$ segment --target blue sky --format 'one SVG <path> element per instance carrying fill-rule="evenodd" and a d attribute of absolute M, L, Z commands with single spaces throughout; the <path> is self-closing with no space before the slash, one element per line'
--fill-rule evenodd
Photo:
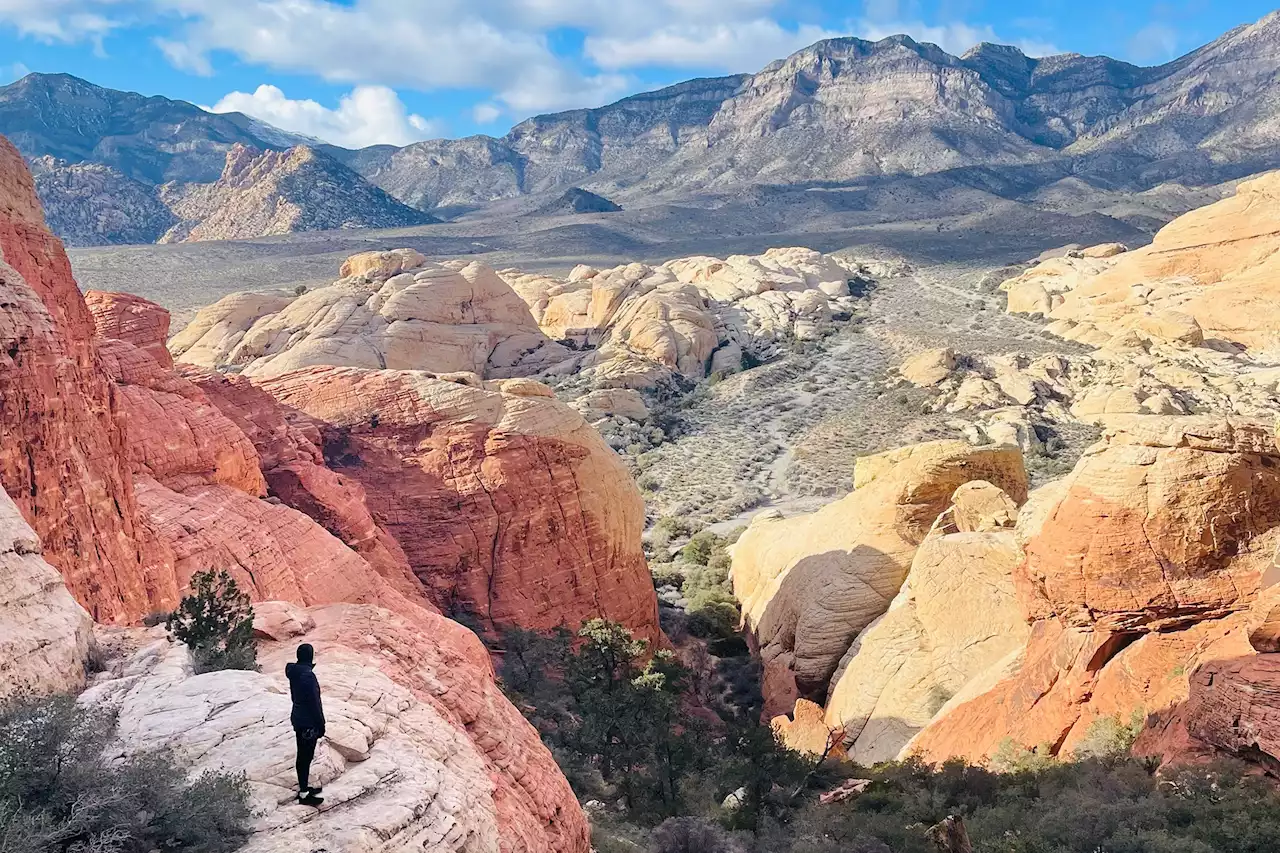
<path fill-rule="evenodd" d="M 105 86 L 183 99 L 219 110 L 239 109 L 280 126 L 351 147 L 480 132 L 501 135 L 515 122 L 535 113 L 607 103 L 621 96 L 697 76 L 753 71 L 817 39 L 838 34 L 875 39 L 902 31 L 958 54 L 981 40 L 1016 44 L 1032 55 L 1060 52 L 1104 54 L 1146 65 L 1165 62 L 1273 9 L 1262 0 L 1131 0 L 723 0 L 0 0 L 0 83 L 33 71 L 68 72 Z"/>

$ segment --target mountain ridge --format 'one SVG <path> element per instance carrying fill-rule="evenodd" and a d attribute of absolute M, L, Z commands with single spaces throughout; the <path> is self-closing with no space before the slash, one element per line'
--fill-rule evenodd
<path fill-rule="evenodd" d="M 424 141 L 373 158 L 363 172 L 371 181 L 416 206 L 477 204 L 580 185 L 611 198 L 717 192 L 748 184 L 832 183 L 893 174 L 916 175 L 974 166 L 999 168 L 1065 162 L 1059 172 L 1083 171 L 1092 184 L 1143 190 L 1169 179 L 1208 185 L 1279 165 L 1270 138 L 1256 139 L 1257 125 L 1280 112 L 1275 58 L 1280 40 L 1280 13 L 1273 13 L 1161 66 L 1142 67 L 1108 57 L 1062 54 L 1036 59 L 1011 46 L 981 43 L 958 57 L 902 34 L 873 42 L 853 37 L 826 39 L 767 65 L 758 73 L 696 79 L 593 109 L 536 116 L 518 124 L 506 136 Z M 1247 145 L 1224 144 L 1252 100 L 1260 120 L 1244 115 Z M 1203 151 L 1205 139 L 1231 156 Z M 461 155 L 484 148 L 484 163 Z M 1232 65 L 1232 74 L 1213 75 L 1224 64 Z"/>
<path fill-rule="evenodd" d="M 673 203 L 736 198 L 753 187 L 859 188 L 936 174 L 1005 198 L 1031 203 L 1060 180 L 1084 181 L 1099 210 L 1108 192 L 1143 192 L 1165 183 L 1204 188 L 1280 165 L 1280 11 L 1162 65 L 1146 68 L 1103 56 L 1064 54 L 1032 59 L 1015 47 L 982 42 L 959 56 L 901 34 L 873 42 L 851 36 L 822 40 L 749 74 L 696 78 L 599 107 L 532 116 L 499 137 L 482 135 L 352 150 L 312 142 L 312 146 L 411 208 L 462 215 L 497 207 L 521 215 L 535 215 L 575 186 L 633 209 Z M 212 115 L 186 103 L 110 91 L 63 75 L 31 75 L 0 91 L 0 131 L 13 135 L 28 159 L 47 154 L 71 162 L 100 162 L 144 183 L 217 181 L 226 151 L 236 143 L 280 151 L 290 134 L 272 140 L 266 125 L 238 114 Z M 101 107 L 90 111 L 96 123 L 78 144 L 49 98 L 29 106 L 28 113 L 51 118 L 43 137 L 13 124 L 23 114 L 17 86 L 102 103 L 115 96 L 127 114 L 101 132 Z"/>

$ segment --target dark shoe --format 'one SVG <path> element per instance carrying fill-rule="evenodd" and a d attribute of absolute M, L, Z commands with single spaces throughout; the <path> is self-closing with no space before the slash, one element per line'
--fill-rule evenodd
<path fill-rule="evenodd" d="M 297 802 L 302 805 L 313 807 L 319 807 L 324 801 L 323 797 L 316 796 L 313 792 L 309 791 L 304 794 L 299 793 Z"/>
<path fill-rule="evenodd" d="M 311 795 L 316 796 L 320 795 L 324 789 L 320 786 L 314 786 L 306 789 Z"/>

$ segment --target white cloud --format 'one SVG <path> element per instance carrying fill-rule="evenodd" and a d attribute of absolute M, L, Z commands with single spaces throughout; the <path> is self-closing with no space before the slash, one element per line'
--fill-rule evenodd
<path fill-rule="evenodd" d="M 554 55 L 542 32 L 498 25 L 512 23 L 500 7 L 520 6 L 531 0 L 438 0 L 426 15 L 420 3 L 409 0 L 358 0 L 348 5 L 322 0 L 153 0 L 186 20 L 181 32 L 161 45 L 171 62 L 184 69 L 201 72 L 209 68 L 209 55 L 216 51 L 228 51 L 246 62 L 277 70 L 316 75 L 330 82 L 414 87 L 418 89 L 475 88 L 492 90 L 494 99 L 516 111 L 595 105 L 624 91 L 630 82 L 615 75 L 592 75 L 579 72 Z"/>
<path fill-rule="evenodd" d="M 1179 39 L 1177 31 L 1170 25 L 1160 22 L 1153 22 L 1138 31 L 1130 40 L 1128 46 L 1128 54 L 1132 61 L 1141 64 L 1152 64 L 1166 62 L 1176 57 Z"/>
<path fill-rule="evenodd" d="M 482 103 L 474 106 L 471 112 L 473 120 L 479 124 L 489 124 L 495 121 L 501 116 L 502 112 L 501 108 L 491 103 Z"/>
<path fill-rule="evenodd" d="M 999 41 L 990 26 L 973 26 L 963 22 L 955 22 L 939 25 L 927 25 L 920 21 L 880 23 L 864 22 L 859 28 L 859 35 L 867 40 L 876 41 L 892 35 L 905 34 L 919 42 L 925 42 L 937 45 L 949 53 L 959 55 L 975 45 L 985 41 Z"/>
<path fill-rule="evenodd" d="M 1031 38 L 1021 38 L 1012 42 L 1027 55 L 1033 57 L 1046 57 L 1061 54 L 1065 51 L 1052 42 Z"/>
<path fill-rule="evenodd" d="M 108 15 L 114 7 L 118 8 L 119 0 L 0 0 L 0 24 L 12 25 L 21 35 L 49 43 L 68 43 L 91 41 L 100 51 L 102 39 L 121 24 Z"/>
<path fill-rule="evenodd" d="M 771 19 L 762 18 L 738 23 L 701 26 L 666 27 L 637 38 L 588 36 L 585 45 L 586 54 L 601 67 L 609 69 L 633 68 L 647 66 L 712 68 L 730 72 L 753 71 L 774 60 L 788 55 L 819 40 L 840 34 L 812 25 L 803 25 L 789 31 Z"/>
<path fill-rule="evenodd" d="M 242 112 L 285 130 L 310 136 L 347 148 L 360 148 L 377 144 L 405 145 L 441 134 L 441 127 L 417 114 L 409 114 L 394 90 L 380 86 L 359 86 L 341 98 L 337 109 L 330 109 L 311 99 L 292 100 L 278 87 L 263 84 L 252 93 L 230 92 L 209 110 L 213 112 Z"/>
<path fill-rule="evenodd" d="M 195 49 L 185 42 L 173 40 L 161 37 L 157 37 L 152 41 L 162 52 L 171 65 L 178 69 L 190 72 L 202 76 L 213 76 L 213 71 L 212 65 L 206 53 L 200 50 Z"/>

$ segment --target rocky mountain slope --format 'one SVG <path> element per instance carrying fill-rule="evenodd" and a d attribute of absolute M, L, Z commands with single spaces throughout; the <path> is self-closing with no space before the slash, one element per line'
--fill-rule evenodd
<path fill-rule="evenodd" d="M 639 232 L 683 237 L 709 227 L 714 235 L 760 233 L 811 222 L 814 230 L 845 230 L 864 221 L 891 222 L 932 217 L 954 221 L 1016 203 L 1023 211 L 1097 215 L 1112 239 L 1130 239 L 1121 223 L 1146 234 L 1198 203 L 1219 184 L 1280 165 L 1273 133 L 1280 102 L 1275 56 L 1280 40 L 1280 14 L 1273 13 L 1162 67 L 1142 68 L 1104 57 L 1062 55 L 1032 60 L 1013 47 L 981 44 L 960 57 L 900 35 L 873 42 L 847 37 L 820 42 L 751 74 L 693 80 L 597 108 L 533 117 L 500 138 L 481 136 L 348 151 L 327 145 L 318 148 L 408 206 L 454 215 L 481 208 L 476 217 L 555 217 L 565 212 L 558 199 L 571 188 L 584 189 L 621 205 Z M 220 174 L 220 156 L 236 143 L 283 151 L 300 140 L 235 115 L 211 116 L 190 105 L 103 90 L 72 78 L 33 75 L 0 91 L 0 132 L 15 133 L 25 155 L 104 164 L 153 187 L 165 181 L 210 183 Z M 83 102 L 95 119 L 83 133 L 72 120 Z"/>
<path fill-rule="evenodd" d="M 434 222 L 433 217 L 403 205 L 378 188 L 370 186 L 355 173 L 311 147 L 300 146 L 284 151 L 263 151 L 237 144 L 227 152 L 224 169 L 216 182 L 204 184 L 165 184 L 160 188 L 159 199 L 179 221 L 160 237 L 160 242 L 187 242 L 203 240 L 229 240 L 331 229 L 399 227 Z"/>
<path fill-rule="evenodd" d="M 99 87 L 71 75 L 32 73 L 0 89 L 0 129 L 27 159 L 49 156 L 73 164 L 89 162 L 108 166 L 127 177 L 152 187 L 169 181 L 205 183 L 215 181 L 222 171 L 227 153 L 234 144 L 280 149 L 316 141 L 282 131 L 239 113 L 211 114 L 190 103 Z"/>
<path fill-rule="evenodd" d="M 321 152 L 322 143 L 282 131 L 238 113 L 212 114 L 188 103 L 101 88 L 67 75 L 31 74 L 0 90 L 0 128 L 30 161 L 51 229 L 71 246 L 247 238 L 322 229 L 392 227 L 433 222 L 432 217 L 401 204 Z"/>
<path fill-rule="evenodd" d="M 543 116 L 523 122 L 504 137 L 424 142 L 365 161 L 358 167 L 375 183 L 418 207 L 485 202 L 579 183 L 622 202 L 656 195 L 667 199 L 758 184 L 827 186 L 875 178 L 945 173 L 955 182 L 993 188 L 1006 197 L 1016 197 L 1073 178 L 1099 189 L 1144 189 L 1166 181 L 1208 184 L 1275 166 L 1273 122 L 1280 107 L 1280 85 L 1274 59 L 1280 39 L 1280 14 L 1273 14 L 1166 65 L 1143 69 L 1104 57 L 1064 55 L 1032 60 L 1013 47 L 982 44 L 960 57 L 900 35 L 873 43 L 849 37 L 819 42 L 754 74 L 693 81 L 598 108 Z"/>
<path fill-rule="evenodd" d="M 111 166 L 97 163 L 70 163 L 47 156 L 32 159 L 30 164 L 50 228 L 67 246 L 85 246 L 109 243 L 154 243 L 174 225 L 174 215 L 158 197 L 154 188 L 126 176 Z"/>

